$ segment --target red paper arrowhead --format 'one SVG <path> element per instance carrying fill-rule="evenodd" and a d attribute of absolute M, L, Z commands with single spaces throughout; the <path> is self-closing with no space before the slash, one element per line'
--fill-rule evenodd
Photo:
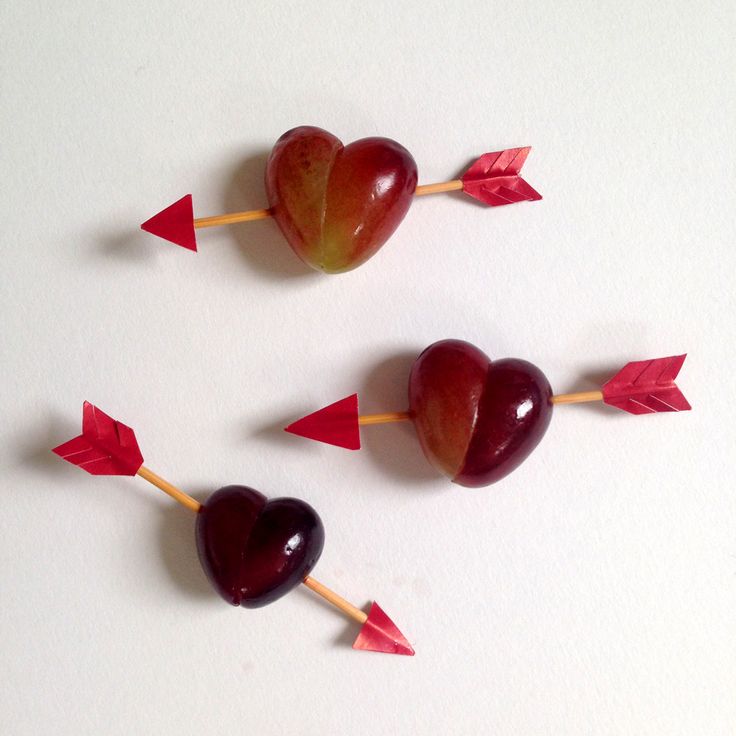
<path fill-rule="evenodd" d="M 542 196 L 518 175 L 532 147 L 522 147 L 484 154 L 462 175 L 463 191 L 478 200 L 490 206 L 499 206 L 524 201 L 542 200 Z"/>
<path fill-rule="evenodd" d="M 690 410 L 691 406 L 674 382 L 686 357 L 686 354 L 664 358 L 632 362 L 629 363 L 602 387 L 603 398 L 604 402 L 632 414 L 639 414 Z"/>
<path fill-rule="evenodd" d="M 377 603 L 373 602 L 367 618 L 353 644 L 354 649 L 413 656 L 415 653 L 412 647 L 404 636 Z"/>
<path fill-rule="evenodd" d="M 188 194 L 179 200 L 152 217 L 140 226 L 145 231 L 193 251 L 197 251 L 193 212 L 192 195 Z"/>
<path fill-rule="evenodd" d="M 108 416 L 90 403 L 85 401 L 83 407 L 83 419 L 81 435 L 53 449 L 54 453 L 71 463 L 94 475 L 135 475 L 143 463 L 143 458 L 132 429 Z"/>
<path fill-rule="evenodd" d="M 356 451 L 361 448 L 358 418 L 358 394 L 353 394 L 302 418 L 286 427 L 285 431 L 310 439 Z"/>

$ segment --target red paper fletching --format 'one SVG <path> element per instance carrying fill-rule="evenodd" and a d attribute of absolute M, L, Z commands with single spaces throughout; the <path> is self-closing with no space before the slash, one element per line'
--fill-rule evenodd
<path fill-rule="evenodd" d="M 632 362 L 629 363 L 602 387 L 603 399 L 605 403 L 635 415 L 653 413 L 691 410 L 691 406 L 674 382 L 686 358 L 686 354 L 664 358 Z"/>
<path fill-rule="evenodd" d="M 413 656 L 415 652 L 408 641 L 377 603 L 373 602 L 367 618 L 353 644 L 354 649 L 387 653 Z"/>
<path fill-rule="evenodd" d="M 354 394 L 308 415 L 287 426 L 284 431 L 310 439 L 352 450 L 357 450 L 361 448 L 358 418 L 358 395 Z"/>
<path fill-rule="evenodd" d="M 82 434 L 75 438 L 53 449 L 54 453 L 71 463 L 94 475 L 135 475 L 144 462 L 133 429 L 113 419 L 85 400 L 83 408 Z"/>
<path fill-rule="evenodd" d="M 188 194 L 149 219 L 141 225 L 141 229 L 178 245 L 196 252 L 197 248 L 194 224 L 192 195 Z"/>
<path fill-rule="evenodd" d="M 542 200 L 542 196 L 520 177 L 519 173 L 532 147 L 521 147 L 483 154 L 462 176 L 463 190 L 469 195 L 490 206 L 499 206 L 524 201 Z"/>

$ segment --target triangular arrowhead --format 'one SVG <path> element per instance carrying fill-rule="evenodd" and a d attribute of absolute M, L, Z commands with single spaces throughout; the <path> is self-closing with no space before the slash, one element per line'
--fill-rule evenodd
<path fill-rule="evenodd" d="M 351 450 L 357 450 L 361 448 L 358 418 L 358 395 L 354 394 L 308 415 L 287 426 L 284 431 L 300 436 Z"/>
<path fill-rule="evenodd" d="M 416 653 L 410 644 L 393 622 L 377 604 L 373 602 L 367 618 L 353 644 L 354 649 L 387 653 L 412 656 Z"/>
<path fill-rule="evenodd" d="M 197 248 L 194 223 L 192 195 L 188 194 L 149 219 L 141 225 L 141 229 L 178 245 L 196 252 Z"/>

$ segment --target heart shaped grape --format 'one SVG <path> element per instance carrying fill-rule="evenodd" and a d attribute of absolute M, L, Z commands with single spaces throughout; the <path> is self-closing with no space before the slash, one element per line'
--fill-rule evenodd
<path fill-rule="evenodd" d="M 294 498 L 278 498 L 269 500 L 260 492 L 244 486 L 232 485 L 220 489 L 211 495 L 198 512 L 196 526 L 196 539 L 200 562 L 215 589 L 229 603 L 250 608 L 261 607 L 278 599 L 304 580 L 319 559 L 324 545 L 324 528 L 316 511 L 305 502 Z"/>
<path fill-rule="evenodd" d="M 412 366 L 409 384 L 410 411 L 425 455 L 438 470 L 460 485 L 472 487 L 489 485 L 503 478 L 521 464 L 539 443 L 546 431 L 552 415 L 551 387 L 543 373 L 535 366 L 523 360 L 505 359 L 492 362 L 488 356 L 472 344 L 458 340 L 444 340 L 427 347 Z"/>
<path fill-rule="evenodd" d="M 386 138 L 365 138 L 344 146 L 338 138 L 319 127 L 301 126 L 288 131 L 276 143 L 269 157 L 266 170 L 266 189 L 271 211 L 292 248 L 303 261 L 315 269 L 330 273 L 344 272 L 359 266 L 377 252 L 402 221 L 410 205 L 417 183 L 417 166 L 411 154 L 397 142 Z"/>

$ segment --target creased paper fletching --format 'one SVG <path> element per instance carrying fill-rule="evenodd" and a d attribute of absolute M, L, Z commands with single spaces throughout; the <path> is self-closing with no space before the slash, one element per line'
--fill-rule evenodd
<path fill-rule="evenodd" d="M 691 406 L 674 382 L 686 358 L 686 354 L 658 359 L 630 362 L 602 387 L 603 399 L 605 403 L 636 415 L 651 413 L 691 410 Z"/>
<path fill-rule="evenodd" d="M 519 175 L 531 148 L 527 146 L 483 154 L 465 173 L 462 178 L 464 192 L 489 206 L 499 206 L 524 201 L 542 200 L 542 196 Z"/>
<path fill-rule="evenodd" d="M 71 463 L 94 475 L 135 475 L 144 462 L 133 429 L 113 419 L 90 403 L 85 401 L 83 408 L 82 434 L 75 438 L 53 449 L 54 453 Z"/>

